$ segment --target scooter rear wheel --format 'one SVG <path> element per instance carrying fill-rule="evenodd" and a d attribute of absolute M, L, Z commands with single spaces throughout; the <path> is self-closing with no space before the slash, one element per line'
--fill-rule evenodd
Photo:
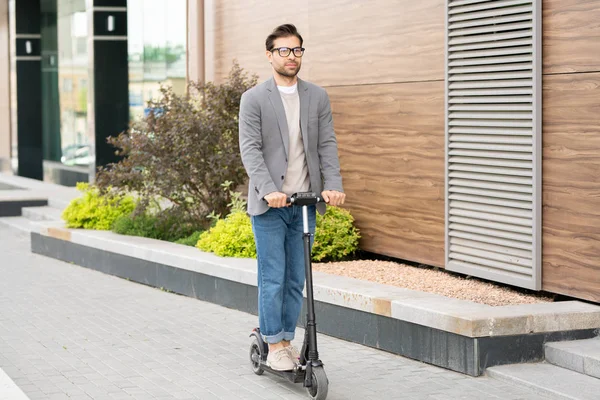
<path fill-rule="evenodd" d="M 327 396 L 328 392 L 328 379 L 326 375 L 325 371 L 322 366 L 317 367 L 313 367 L 312 372 L 312 386 L 307 388 L 306 389 L 310 399 L 315 400 L 325 400 Z"/>
<path fill-rule="evenodd" d="M 262 356 L 260 348 L 260 344 L 256 338 L 254 338 L 251 343 L 250 350 L 249 352 L 252 371 L 257 375 L 261 375 L 265 372 L 261 365 L 260 360 Z"/>

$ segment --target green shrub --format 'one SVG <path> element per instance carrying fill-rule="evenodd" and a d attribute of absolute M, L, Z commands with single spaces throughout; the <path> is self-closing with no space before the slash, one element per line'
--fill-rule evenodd
<path fill-rule="evenodd" d="M 257 83 L 257 77 L 248 75 L 235 61 L 228 78 L 220 83 L 189 83 L 189 92 L 179 95 L 169 86 L 162 86 L 160 99 L 148 103 L 149 113 L 143 118 L 133 122 L 127 131 L 106 140 L 116 148 L 116 153 L 120 158 L 118 162 L 99 168 L 96 180 L 99 187 L 111 186 L 126 193 L 135 192 L 139 197 L 137 213 L 145 213 L 145 208 L 157 199 L 167 199 L 174 213 L 180 214 L 185 221 L 191 221 L 197 226 L 208 227 L 207 215 L 212 212 L 216 215 L 226 215 L 230 195 L 220 187 L 224 181 L 231 181 L 234 188 L 243 183 L 247 178 L 241 159 L 239 148 L 238 118 L 241 95 Z"/>
<path fill-rule="evenodd" d="M 136 206 L 135 200 L 129 195 L 114 193 L 110 187 L 101 191 L 98 187 L 81 182 L 76 186 L 79 191 L 83 192 L 83 196 L 79 198 L 73 199 L 63 212 L 62 217 L 66 222 L 67 227 L 72 228 L 78 228 L 102 230 L 110 230 L 114 221 L 121 216 L 130 214 Z"/>
<path fill-rule="evenodd" d="M 111 229 L 116 233 L 125 235 L 146 237 L 153 238 L 157 238 L 153 231 L 156 218 L 143 215 L 135 218 L 130 214 L 124 215 L 116 219 Z"/>
<path fill-rule="evenodd" d="M 242 211 L 236 210 L 231 213 L 224 219 L 219 219 L 215 226 L 201 234 L 196 247 L 203 251 L 212 252 L 219 256 L 228 257 L 256 258 L 256 252 L 253 234 L 250 219 L 246 213 Z"/>
<path fill-rule="evenodd" d="M 133 213 L 121 216 L 115 220 L 112 230 L 116 233 L 133 236 L 138 236 L 174 242 L 180 239 L 187 238 L 195 229 L 194 224 L 182 222 L 177 215 L 169 214 L 168 209 L 158 214 L 139 214 Z"/>
<path fill-rule="evenodd" d="M 200 238 L 200 235 L 204 232 L 202 231 L 196 231 L 189 236 L 178 240 L 174 243 L 195 247 L 197 243 Z"/>
<path fill-rule="evenodd" d="M 360 237 L 358 229 L 353 224 L 354 220 L 349 211 L 336 207 L 328 207 L 324 216 L 317 214 L 317 224 L 314 244 L 312 250 L 312 261 L 339 261 L 349 256 L 357 250 Z M 211 252 L 224 257 L 243 257 L 256 258 L 255 244 L 250 219 L 245 212 L 236 209 L 226 219 L 219 219 L 215 226 L 201 235 L 197 245 L 200 250 Z"/>
<path fill-rule="evenodd" d="M 354 225 L 354 219 L 348 210 L 337 207 L 327 207 L 327 212 L 323 215 L 317 214 L 315 239 L 312 250 L 312 259 L 315 261 L 337 261 L 342 260 L 354 253 L 358 248 L 360 236 L 358 229 Z"/>

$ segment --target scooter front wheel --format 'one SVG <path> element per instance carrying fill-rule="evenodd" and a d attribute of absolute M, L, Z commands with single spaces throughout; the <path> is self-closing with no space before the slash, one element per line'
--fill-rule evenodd
<path fill-rule="evenodd" d="M 315 400 L 325 400 L 327 396 L 328 392 L 328 379 L 325 372 L 324 368 L 321 366 L 317 367 L 312 367 L 312 386 L 305 388 L 308 394 L 310 399 Z"/>
<path fill-rule="evenodd" d="M 264 369 L 262 368 L 260 360 L 262 356 L 259 343 L 257 339 L 253 337 L 251 344 L 249 353 L 252 371 L 257 375 L 261 375 L 264 373 Z"/>

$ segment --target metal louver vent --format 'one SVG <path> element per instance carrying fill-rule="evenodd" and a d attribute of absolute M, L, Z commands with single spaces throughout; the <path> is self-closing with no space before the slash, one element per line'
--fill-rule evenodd
<path fill-rule="evenodd" d="M 541 0 L 526 1 L 516 0 L 447 0 L 446 29 L 446 269 L 532 289 L 541 289 L 541 25 Z"/>

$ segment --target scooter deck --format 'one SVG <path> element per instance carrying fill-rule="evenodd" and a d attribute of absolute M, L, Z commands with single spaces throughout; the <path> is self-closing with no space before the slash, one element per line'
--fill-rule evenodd
<path fill-rule="evenodd" d="M 260 364 L 262 369 L 268 372 L 279 376 L 284 378 L 293 383 L 299 383 L 304 381 L 305 375 L 305 371 L 300 369 L 296 370 L 281 371 L 275 370 L 269 367 L 265 362 L 261 360 Z"/>

